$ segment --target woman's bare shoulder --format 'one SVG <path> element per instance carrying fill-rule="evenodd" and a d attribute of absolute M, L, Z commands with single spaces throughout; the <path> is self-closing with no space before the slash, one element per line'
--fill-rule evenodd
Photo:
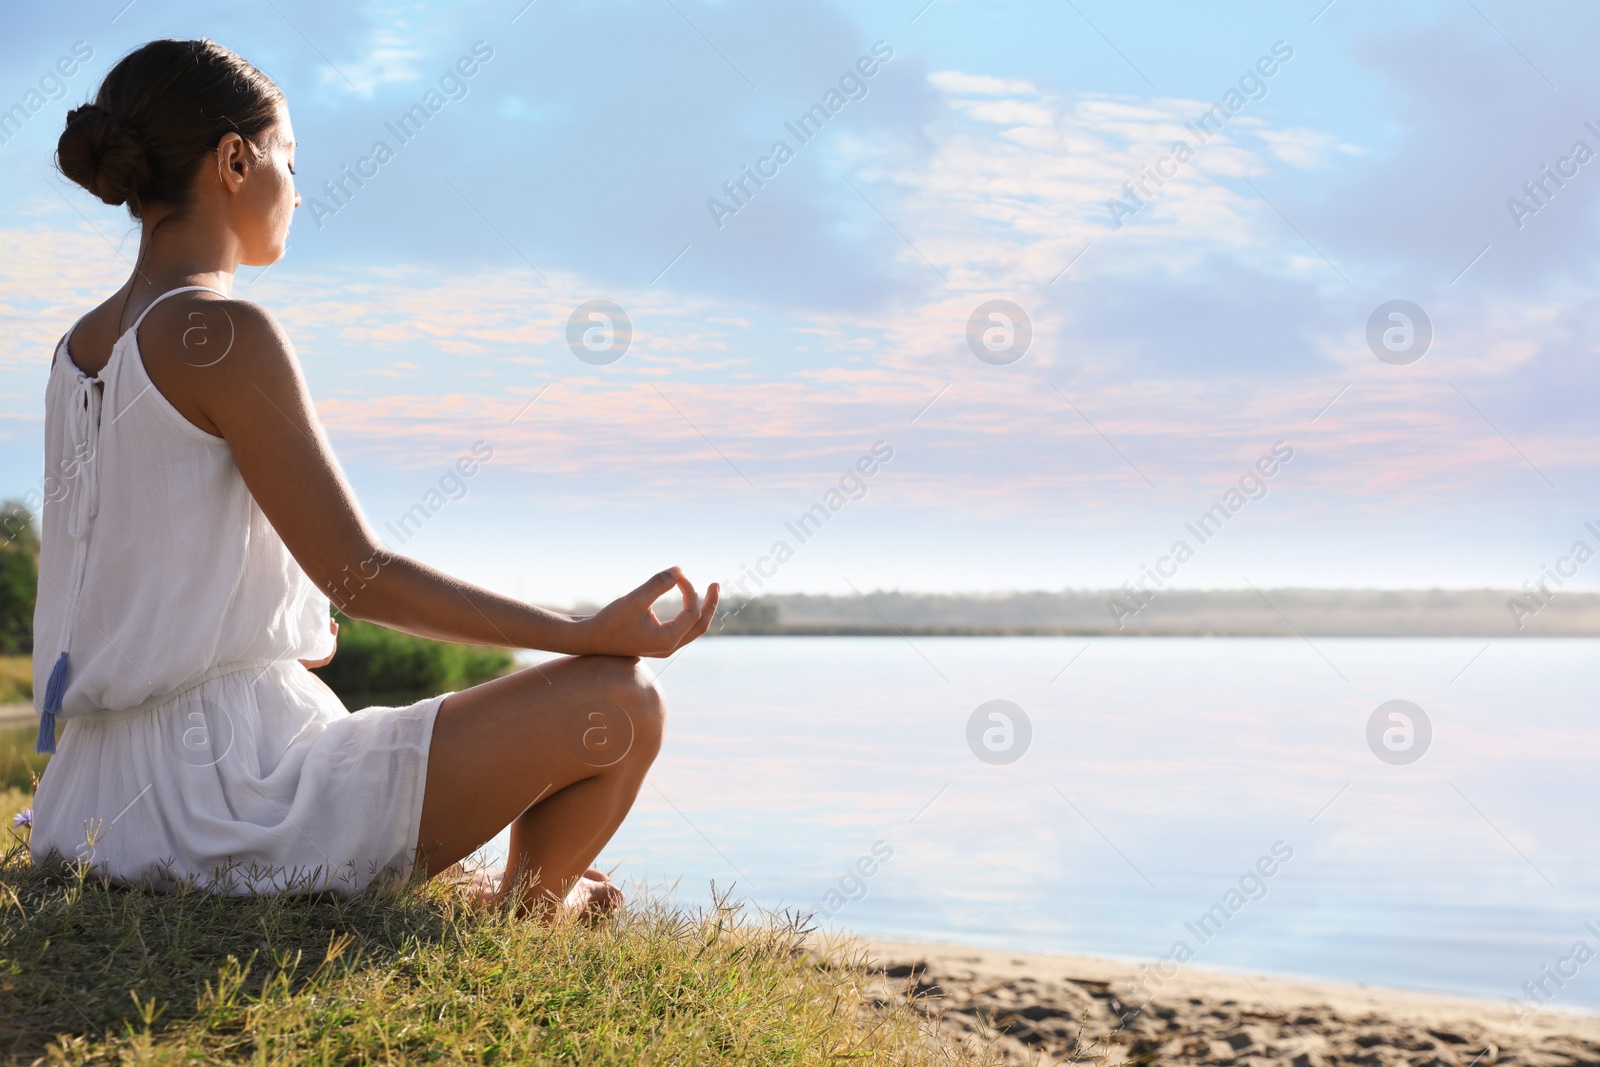
<path fill-rule="evenodd" d="M 121 332 L 118 328 L 118 318 L 121 310 L 122 296 L 118 293 L 108 297 L 73 323 L 67 338 L 67 351 L 74 365 L 89 375 L 96 375 L 109 361 L 112 350 Z"/>
<path fill-rule="evenodd" d="M 288 335 L 268 309 L 250 301 L 228 297 L 208 291 L 195 291 L 174 295 L 151 308 L 139 330 L 137 340 L 141 352 L 148 357 L 157 354 L 173 358 L 189 368 L 221 370 L 231 362 L 230 371 L 250 365 L 268 365 L 293 355 Z"/>
<path fill-rule="evenodd" d="M 152 308 L 137 332 L 136 344 L 149 379 L 185 418 L 209 434 L 226 436 L 216 423 L 220 411 L 244 401 L 259 403 L 262 396 L 278 395 L 285 385 L 299 380 L 298 365 L 288 336 L 271 312 L 258 304 L 205 291 L 194 291 L 171 296 Z"/>

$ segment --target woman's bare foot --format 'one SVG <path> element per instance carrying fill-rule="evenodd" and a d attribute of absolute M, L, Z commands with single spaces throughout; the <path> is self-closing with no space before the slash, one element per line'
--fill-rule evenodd
<path fill-rule="evenodd" d="M 491 905 L 498 902 L 504 877 L 504 869 L 477 868 L 469 869 L 458 863 L 440 873 L 438 877 L 450 884 L 458 887 L 470 902 L 477 905 Z"/>
<path fill-rule="evenodd" d="M 608 874 L 591 866 L 579 879 L 565 898 L 565 906 L 585 919 L 599 919 L 619 909 L 625 901 L 624 893 L 610 880 Z"/>
<path fill-rule="evenodd" d="M 564 899 L 563 906 L 584 920 L 600 919 L 618 910 L 625 901 L 625 896 L 604 871 L 591 866 L 577 881 Z M 503 869 L 468 869 L 457 863 L 439 875 L 442 879 L 459 888 L 470 902 L 479 905 L 496 905 L 503 900 L 505 873 Z"/>

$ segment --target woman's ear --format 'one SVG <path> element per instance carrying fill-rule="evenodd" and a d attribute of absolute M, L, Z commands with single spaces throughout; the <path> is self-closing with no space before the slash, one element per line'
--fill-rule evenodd
<path fill-rule="evenodd" d="M 222 137 L 217 146 L 217 176 L 219 183 L 232 192 L 237 192 L 244 180 L 247 161 L 248 145 L 238 133 L 230 132 Z"/>

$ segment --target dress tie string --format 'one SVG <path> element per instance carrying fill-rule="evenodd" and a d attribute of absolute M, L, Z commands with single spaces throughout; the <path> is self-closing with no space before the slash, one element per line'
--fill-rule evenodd
<path fill-rule="evenodd" d="M 98 509 L 98 456 L 103 406 L 103 393 L 100 379 L 79 374 L 73 386 L 66 413 L 67 432 L 76 484 L 68 490 L 66 530 L 73 543 L 73 575 L 61 640 L 61 650 L 46 685 L 36 746 L 36 753 L 54 753 L 56 716 L 60 710 L 69 675 L 69 652 L 73 627 L 87 563 L 87 536 Z"/>

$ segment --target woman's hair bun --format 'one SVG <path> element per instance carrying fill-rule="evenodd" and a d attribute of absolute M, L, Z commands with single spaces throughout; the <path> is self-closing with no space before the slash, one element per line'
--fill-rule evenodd
<path fill-rule="evenodd" d="M 72 110 L 68 115 L 65 129 L 58 142 L 57 161 L 62 173 L 109 205 L 118 206 L 131 201 L 137 206 L 141 192 L 151 177 L 151 165 L 146 147 L 138 132 L 98 105 L 90 104 Z"/>
<path fill-rule="evenodd" d="M 181 208 L 189 202 L 203 161 L 216 151 L 222 138 L 235 133 L 258 152 L 279 119 L 284 94 L 264 74 L 232 51 L 210 40 L 156 39 L 120 59 L 107 74 L 89 104 L 71 111 L 57 146 L 57 165 L 63 174 L 111 206 L 126 204 L 134 217 L 142 219 L 148 206 L 159 205 Z"/>

